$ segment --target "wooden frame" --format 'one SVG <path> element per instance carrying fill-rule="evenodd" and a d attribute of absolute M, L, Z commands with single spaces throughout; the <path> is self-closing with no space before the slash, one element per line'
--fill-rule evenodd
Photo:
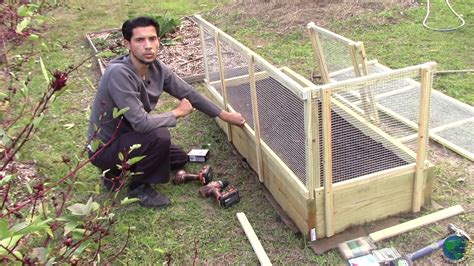
<path fill-rule="evenodd" d="M 356 42 L 323 28 L 316 26 L 313 22 L 309 22 L 307 27 L 309 32 L 311 42 L 313 46 L 314 54 L 322 76 L 323 83 L 327 84 L 335 81 L 333 77 L 352 71 L 358 76 L 369 74 L 369 64 L 377 68 L 386 71 L 392 70 L 391 69 L 377 62 L 368 62 L 364 46 L 362 42 Z M 389 96 L 410 89 L 407 87 L 395 91 L 391 91 L 375 97 L 371 94 L 368 94 L 362 87 L 358 96 L 361 100 L 363 113 L 369 114 L 366 118 L 375 123 L 379 123 L 378 111 L 381 111 L 391 116 L 414 130 L 421 131 L 418 127 L 419 121 L 412 121 L 381 105 L 377 104 L 375 100 Z M 326 59 L 318 37 L 320 33 L 335 42 L 341 43 L 347 47 L 351 57 L 353 66 L 351 67 L 332 72 L 328 72 Z M 461 126 L 461 124 L 470 122 L 474 116 L 461 120 L 464 122 L 453 121 L 445 125 L 430 128 L 429 135 L 430 138 L 468 159 L 474 162 L 474 152 L 468 150 L 439 135 L 438 132 L 446 128 Z M 433 91 L 432 95 L 463 109 L 474 114 L 474 109 L 473 107 L 458 101 L 438 91 Z M 418 133 L 401 138 L 400 140 L 406 142 L 413 140 L 418 138 Z M 413 83 L 418 83 L 414 80 Z"/>
<path fill-rule="evenodd" d="M 198 24 L 219 36 L 219 41 L 237 49 L 243 56 L 248 58 L 249 69 L 248 74 L 232 77 L 222 77 L 221 83 L 206 83 L 210 99 L 220 105 L 224 105 L 230 112 L 235 109 L 225 97 L 216 93 L 213 84 L 222 84 L 228 93 L 242 85 L 250 88 L 251 96 L 245 106 L 251 106 L 254 122 L 253 127 L 247 124 L 242 128 L 234 126 L 229 127 L 233 145 L 257 173 L 261 181 L 303 234 L 307 234 L 315 227 L 318 237 L 328 237 L 353 225 L 373 221 L 404 212 L 411 212 L 414 205 L 422 205 L 430 203 L 433 170 L 432 165 L 426 162 L 423 156 L 419 156 L 379 128 L 376 123 L 371 123 L 338 98 L 334 92 L 349 86 L 360 88 L 366 87 L 367 82 L 390 79 L 408 74 L 421 73 L 422 69 L 428 73 L 433 65 L 427 64 L 378 74 L 359 77 L 349 81 L 330 83 L 318 87 L 293 71 L 285 67 L 278 69 L 253 52 L 197 15 L 195 19 Z M 260 98 L 259 93 L 264 88 L 258 85 L 256 81 L 263 82 L 269 78 L 273 80 L 271 84 L 277 84 L 304 104 L 304 133 L 305 179 L 301 178 L 285 161 L 281 154 L 277 154 L 261 136 Z M 383 148 L 403 159 L 407 164 L 397 167 L 373 172 L 348 180 L 334 183 L 333 169 L 334 165 L 332 142 L 332 118 L 334 110 L 338 110 L 339 116 L 365 135 L 384 140 Z M 217 124 L 225 130 L 228 125 L 217 119 Z M 426 88 L 430 87 L 428 80 L 423 80 Z M 258 65 L 258 72 L 254 70 L 254 65 Z M 420 141 L 424 141 L 423 136 L 420 132 Z M 266 87 L 267 91 L 273 88 Z"/>

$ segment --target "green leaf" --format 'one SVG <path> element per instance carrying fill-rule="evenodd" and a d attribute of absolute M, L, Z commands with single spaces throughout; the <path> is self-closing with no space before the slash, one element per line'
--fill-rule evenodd
<path fill-rule="evenodd" d="M 113 118 L 116 118 L 120 116 L 126 112 L 130 109 L 129 107 L 121 108 L 123 109 L 119 110 L 115 107 L 114 106 L 113 113 Z"/>
<path fill-rule="evenodd" d="M 79 255 L 83 253 L 82 252 L 89 246 L 89 243 L 84 242 L 80 244 L 80 245 L 74 252 L 75 255 Z"/>
<path fill-rule="evenodd" d="M 0 180 L 0 186 L 3 186 L 7 184 L 13 180 L 14 178 L 14 176 L 9 174 L 6 174 L 2 180 Z"/>
<path fill-rule="evenodd" d="M 42 72 L 47 84 L 49 84 L 51 79 L 50 78 L 47 70 L 45 66 L 41 57 L 39 59 Z"/>
<path fill-rule="evenodd" d="M 8 254 L 8 251 L 4 248 L 2 247 L 6 247 L 7 249 L 11 249 L 16 246 L 17 242 L 23 237 L 21 236 L 18 235 L 14 236 L 5 238 L 0 241 L 0 255 L 4 255 Z"/>
<path fill-rule="evenodd" d="M 32 15 L 32 12 L 29 7 L 25 5 L 21 5 L 17 10 L 17 14 L 22 17 L 24 17 Z"/>
<path fill-rule="evenodd" d="M 75 221 L 71 221 L 73 222 L 69 222 L 65 224 L 64 229 L 64 235 L 66 235 L 76 228 L 79 224 L 79 222 Z"/>
<path fill-rule="evenodd" d="M 131 146 L 130 147 L 129 152 L 133 152 L 132 151 L 137 149 L 141 147 L 141 144 L 135 144 Z"/>
<path fill-rule="evenodd" d="M 80 221 L 82 220 L 78 217 L 74 215 L 63 215 L 63 216 L 56 218 L 56 220 L 62 222 L 67 222 Z"/>
<path fill-rule="evenodd" d="M 86 204 L 82 204 L 78 203 L 73 205 L 67 208 L 72 212 L 72 214 L 80 216 L 86 216 L 90 214 L 91 212 L 96 210 L 99 208 L 99 204 L 95 202 L 92 201 L 92 197 L 91 196 Z"/>
<path fill-rule="evenodd" d="M 36 34 L 30 34 L 29 38 L 30 40 L 35 41 L 39 39 L 39 36 Z"/>
<path fill-rule="evenodd" d="M 22 34 L 21 33 L 24 29 L 28 27 L 31 21 L 31 18 L 30 17 L 25 17 L 19 24 L 18 23 L 16 27 L 16 31 L 18 34 Z"/>
<path fill-rule="evenodd" d="M 71 231 L 71 232 L 73 239 L 77 240 L 83 238 L 85 234 L 86 230 L 85 229 L 77 228 L 76 228 Z"/>
<path fill-rule="evenodd" d="M 87 215 L 87 208 L 85 204 L 83 204 L 77 203 L 73 205 L 69 207 L 68 206 L 68 210 L 70 210 L 73 215 L 75 215 L 82 216 Z"/>
<path fill-rule="evenodd" d="M 120 161 L 124 161 L 125 157 L 124 159 L 124 156 L 122 152 L 119 152 L 118 155 L 118 157 Z"/>
<path fill-rule="evenodd" d="M 3 217 L 1 220 L 0 218 L 0 239 L 3 239 L 9 236 L 8 223 Z"/>
<path fill-rule="evenodd" d="M 130 204 L 141 200 L 137 199 L 139 198 L 130 198 L 126 197 L 122 200 L 121 201 L 121 205 L 125 205 Z"/>
<path fill-rule="evenodd" d="M 130 159 L 127 161 L 129 165 L 133 165 L 138 162 L 142 160 L 142 159 L 146 157 L 147 156 L 136 156 L 138 157 L 134 157 Z"/>
<path fill-rule="evenodd" d="M 91 146 L 92 152 L 94 152 L 98 150 L 99 146 L 102 143 L 97 139 L 93 139 L 90 144 Z"/>

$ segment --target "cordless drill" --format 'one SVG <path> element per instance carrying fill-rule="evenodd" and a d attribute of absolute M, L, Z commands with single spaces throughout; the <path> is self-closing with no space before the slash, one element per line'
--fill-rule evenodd
<path fill-rule="evenodd" d="M 240 197 L 239 192 L 235 187 L 230 187 L 226 190 L 223 190 L 229 185 L 228 181 L 222 180 L 224 181 L 213 181 L 206 185 L 201 187 L 199 191 L 200 195 L 204 197 L 209 197 L 211 196 L 216 199 L 216 200 L 221 207 L 228 207 L 240 201 Z"/>
<path fill-rule="evenodd" d="M 188 181 L 199 180 L 201 184 L 201 185 L 205 185 L 211 182 L 213 175 L 212 168 L 208 165 L 204 165 L 200 170 L 198 174 L 191 174 L 187 173 L 183 170 L 178 171 L 175 177 L 172 181 L 174 185 L 190 182 Z"/>

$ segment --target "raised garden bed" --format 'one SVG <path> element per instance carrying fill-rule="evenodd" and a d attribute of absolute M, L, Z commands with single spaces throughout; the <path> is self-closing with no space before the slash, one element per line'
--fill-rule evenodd
<path fill-rule="evenodd" d="M 376 121 L 362 115 L 339 96 L 355 89 L 375 90 L 378 86 L 399 85 L 410 79 L 419 79 L 423 94 L 430 93 L 430 74 L 433 69 L 433 64 L 420 65 L 344 81 L 317 86 L 286 67 L 276 68 L 251 50 L 197 15 L 196 19 L 202 30 L 206 85 L 211 99 L 217 104 L 228 110 L 241 112 L 249 122 L 243 129 L 218 122 L 236 148 L 257 173 L 261 181 L 303 234 L 307 234 L 314 228 L 318 237 L 329 237 L 354 225 L 382 219 L 389 216 L 419 210 L 419 206 L 430 203 L 431 198 L 433 166 L 425 161 L 427 127 L 420 127 L 419 140 L 414 151 L 404 145 L 389 133 L 392 128 L 390 117 L 379 116 Z M 420 117 L 425 114 L 430 102 L 424 102 L 419 111 Z"/>

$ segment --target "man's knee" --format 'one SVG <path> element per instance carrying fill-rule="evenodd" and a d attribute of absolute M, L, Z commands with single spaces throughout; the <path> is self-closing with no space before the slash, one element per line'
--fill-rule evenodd
<path fill-rule="evenodd" d="M 146 138 L 151 141 L 162 147 L 169 147 L 171 144 L 171 136 L 167 128 L 156 128 L 151 131 L 145 135 Z"/>

